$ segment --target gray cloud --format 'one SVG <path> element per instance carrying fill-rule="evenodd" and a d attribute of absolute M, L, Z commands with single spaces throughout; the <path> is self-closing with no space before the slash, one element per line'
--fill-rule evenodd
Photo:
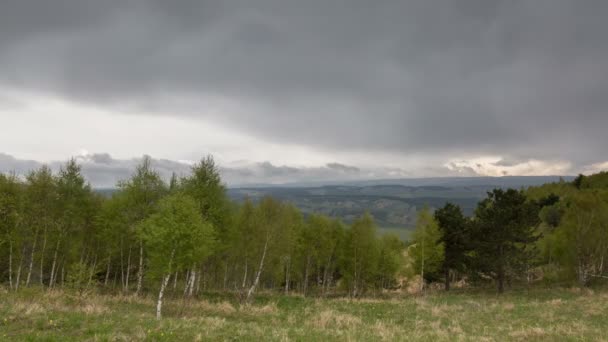
<path fill-rule="evenodd" d="M 510 160 L 561 159 L 580 165 L 600 162 L 608 142 L 608 96 L 608 20 L 608 2 L 601 0 L 419 0 L 409 1 L 245 0 L 107 1 L 65 0 L 55 1 L 7 0 L 0 5 L 0 83 L 6 87 L 46 92 L 75 101 L 113 108 L 128 108 L 151 115 L 170 115 L 214 121 L 268 141 L 305 145 L 336 152 L 352 150 L 449 155 L 453 153 L 502 155 Z M 261 164 L 253 170 L 233 171 L 241 176 L 294 177 L 300 169 Z M 319 169 L 320 178 L 327 169 L 348 174 L 358 172 L 330 165 Z M 215 101 L 224 104 L 219 111 L 209 110 L 209 103 Z"/>
<path fill-rule="evenodd" d="M 361 170 L 355 167 L 336 163 L 331 163 L 323 167 L 302 167 L 276 166 L 269 162 L 249 163 L 240 166 L 220 165 L 219 169 L 224 182 L 230 186 L 261 184 L 310 183 L 323 183 L 340 181 L 395 178 L 395 169 L 387 169 Z M 75 156 L 77 162 L 81 165 L 83 175 L 94 187 L 103 188 L 114 187 L 119 181 L 127 179 L 131 176 L 137 165 L 141 162 L 141 158 L 121 159 L 116 159 L 105 153 Z M 43 164 L 39 162 L 19 159 L 7 154 L 0 153 L 0 173 L 14 172 L 22 177 Z M 151 165 L 165 180 L 169 180 L 174 172 L 179 176 L 185 176 L 190 173 L 191 163 L 152 158 Z M 52 161 L 46 164 L 57 173 L 64 161 Z"/>

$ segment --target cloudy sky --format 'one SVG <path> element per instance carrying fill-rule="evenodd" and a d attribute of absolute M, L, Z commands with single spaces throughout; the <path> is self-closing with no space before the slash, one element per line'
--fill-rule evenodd
<path fill-rule="evenodd" d="M 602 0 L 305 0 L 46 0 L 1 0 L 0 5 L 0 171 L 23 170 L 77 156 L 94 184 L 107 185 L 127 175 L 143 154 L 151 155 L 159 168 L 187 173 L 188 165 L 207 154 L 214 154 L 230 184 L 348 179 L 489 175 L 549 175 L 596 171 L 608 168 L 608 1 Z"/>

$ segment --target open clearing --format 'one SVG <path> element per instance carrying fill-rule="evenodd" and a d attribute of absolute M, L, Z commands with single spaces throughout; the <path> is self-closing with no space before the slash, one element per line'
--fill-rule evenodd
<path fill-rule="evenodd" d="M 519 291 L 499 296 L 489 293 L 436 293 L 423 296 L 413 296 L 350 300 L 345 298 L 327 299 L 304 298 L 295 296 L 260 295 L 252 305 L 240 306 L 232 296 L 207 294 L 201 299 L 187 302 L 177 299 L 167 301 L 162 322 L 155 321 L 155 299 L 127 296 L 90 295 L 83 299 L 66 292 L 43 292 L 38 289 L 26 289 L 16 293 L 1 292 L 0 297 L 0 336 L 1 340 L 90 341 L 200 341 L 217 340 L 264 341 L 383 340 L 389 341 L 410 340 L 608 340 L 608 290 L 563 289 Z"/>

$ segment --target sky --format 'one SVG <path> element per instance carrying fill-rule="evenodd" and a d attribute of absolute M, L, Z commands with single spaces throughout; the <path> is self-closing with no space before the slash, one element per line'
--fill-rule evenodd
<path fill-rule="evenodd" d="M 551 175 L 590 173 L 608 169 L 608 0 L 348 0 L 47 0 L 4 0 L 0 2 L 0 172 L 24 173 L 46 162 L 56 168 L 69 157 L 77 157 L 94 186 L 109 186 L 128 175 L 144 154 L 152 157 L 156 168 L 185 174 L 193 163 L 209 153 L 215 157 L 228 184 L 275 183 L 392 178 L 457 176 Z"/>

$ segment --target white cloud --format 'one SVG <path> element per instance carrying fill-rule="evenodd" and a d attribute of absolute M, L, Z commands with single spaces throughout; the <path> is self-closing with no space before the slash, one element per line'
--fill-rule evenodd
<path fill-rule="evenodd" d="M 582 173 L 586 175 L 592 174 L 604 171 L 608 171 L 608 160 L 604 162 L 596 163 L 583 167 Z"/>
<path fill-rule="evenodd" d="M 464 175 L 468 175 L 489 176 L 531 176 L 568 175 L 572 170 L 572 164 L 567 161 L 552 161 L 532 159 L 513 163 L 505 163 L 503 158 L 498 156 L 488 156 L 466 159 L 453 159 L 444 164 L 447 169 L 458 172 Z"/>

